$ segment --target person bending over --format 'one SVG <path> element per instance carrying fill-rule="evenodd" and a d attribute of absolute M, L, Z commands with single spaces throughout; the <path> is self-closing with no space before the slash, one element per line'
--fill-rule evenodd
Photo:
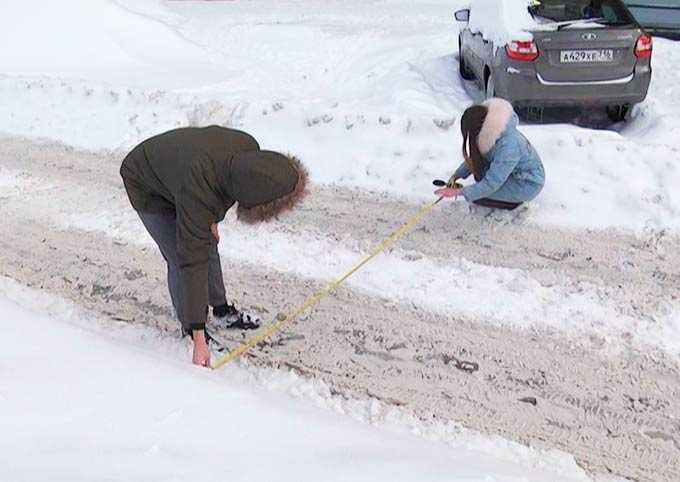
<path fill-rule="evenodd" d="M 461 118 L 461 131 L 463 139 L 463 153 L 464 161 L 451 177 L 446 188 L 437 190 L 435 194 L 446 197 L 457 197 L 462 194 L 468 202 L 492 208 L 514 209 L 523 203 L 534 199 L 541 191 L 545 182 L 544 167 L 538 154 L 531 144 L 518 129 L 518 117 L 508 101 L 498 98 L 492 98 L 479 105 L 474 105 L 466 109 Z M 474 177 L 475 183 L 465 187 L 460 186 L 457 181 L 470 176 Z"/>
<path fill-rule="evenodd" d="M 238 328 L 254 328 L 252 321 L 227 302 L 217 244 L 219 240 L 217 224 L 224 219 L 226 212 L 237 203 L 237 218 L 247 224 L 267 221 L 298 204 L 306 193 L 307 171 L 298 159 L 275 152 L 261 150 L 256 140 L 247 133 L 217 126 L 180 128 L 147 139 L 133 149 L 123 160 L 120 172 L 129 199 L 145 227 L 158 246 L 167 264 L 167 280 L 172 304 L 182 327 L 182 333 L 193 338 L 193 363 L 204 366 L 211 365 L 205 330 L 209 306 L 213 306 L 213 315 L 228 320 L 231 326 Z"/>

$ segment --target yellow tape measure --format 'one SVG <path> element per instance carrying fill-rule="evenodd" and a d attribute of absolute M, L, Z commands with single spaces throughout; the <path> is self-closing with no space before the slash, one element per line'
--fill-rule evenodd
<path fill-rule="evenodd" d="M 276 322 L 266 327 L 248 339 L 240 346 L 217 361 L 212 368 L 216 370 L 235 360 L 261 342 L 280 330 L 295 319 L 306 310 L 316 305 L 325 297 L 332 293 L 346 280 L 376 256 L 394 244 L 412 230 L 422 219 L 426 217 L 443 198 L 439 197 L 436 201 L 422 209 L 388 237 L 372 249 L 370 253 L 342 277 L 315 293 L 282 320 Z"/>

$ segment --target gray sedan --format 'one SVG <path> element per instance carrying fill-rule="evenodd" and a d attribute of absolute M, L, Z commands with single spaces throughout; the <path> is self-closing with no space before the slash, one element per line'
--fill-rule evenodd
<path fill-rule="evenodd" d="M 476 10 L 474 0 L 470 8 L 456 12 L 456 19 L 463 24 L 459 38 L 460 56 L 460 75 L 466 79 L 476 79 L 488 97 L 498 96 L 511 101 L 516 108 L 540 108 L 553 106 L 605 107 L 610 118 L 615 122 L 625 120 L 635 104 L 644 101 L 651 79 L 652 38 L 642 30 L 621 0 L 542 0 L 525 3 L 536 26 L 516 40 L 511 39 L 504 45 L 494 45 L 493 40 L 470 28 L 475 15 L 489 15 L 489 8 Z"/>

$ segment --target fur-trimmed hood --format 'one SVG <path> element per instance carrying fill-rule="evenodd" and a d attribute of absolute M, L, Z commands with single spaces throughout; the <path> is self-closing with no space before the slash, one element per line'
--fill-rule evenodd
<path fill-rule="evenodd" d="M 463 149 L 465 159 L 454 174 L 454 178 L 463 179 L 474 173 L 476 182 L 463 188 L 462 193 L 467 201 L 472 202 L 487 198 L 492 200 L 516 203 L 526 202 L 536 197 L 545 183 L 545 173 L 540 157 L 529 141 L 517 128 L 519 120 L 510 103 L 502 99 L 494 98 L 466 110 L 461 121 L 461 130 L 470 147 L 477 147 L 479 151 L 474 153 L 474 157 Z M 470 136 L 476 135 L 476 145 L 470 142 Z M 481 176 L 474 172 L 475 168 L 482 171 Z M 474 127 L 474 132 L 466 127 Z"/>
<path fill-rule="evenodd" d="M 256 150 L 242 153 L 234 157 L 231 162 L 229 193 L 233 199 L 238 202 L 237 213 L 238 219 L 247 223 L 256 223 L 273 219 L 281 213 L 296 206 L 307 193 L 307 185 L 308 175 L 306 169 L 299 159 L 271 151 Z"/>
<path fill-rule="evenodd" d="M 487 108 L 487 113 L 477 139 L 477 143 L 481 154 L 485 155 L 490 152 L 496 143 L 508 129 L 515 129 L 518 124 L 518 118 L 509 102 L 500 98 L 490 98 L 481 104 Z"/>

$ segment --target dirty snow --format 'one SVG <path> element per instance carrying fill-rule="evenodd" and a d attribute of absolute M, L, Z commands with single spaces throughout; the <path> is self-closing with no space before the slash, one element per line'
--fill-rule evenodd
<path fill-rule="evenodd" d="M 444 0 L 410 1 L 276 1 L 193 2 L 81 0 L 35 3 L 14 1 L 4 5 L 0 23 L 0 132 L 33 138 L 46 137 L 117 160 L 141 139 L 172 127 L 215 123 L 248 130 L 266 147 L 298 154 L 309 167 L 314 183 L 376 191 L 408 201 L 392 214 L 395 222 L 417 203 L 431 200 L 431 179 L 444 178 L 461 162 L 457 118 L 476 95 L 473 87 L 458 77 L 456 55 L 458 28 L 452 14 L 465 2 Z M 650 265 L 667 258 L 667 269 L 657 271 L 664 293 L 621 304 L 615 275 L 600 275 L 593 283 L 555 264 L 546 283 L 538 269 L 503 267 L 489 253 L 474 262 L 460 256 L 442 260 L 398 248 L 350 282 L 352 289 L 447 316 L 460 316 L 521 328 L 538 324 L 576 334 L 591 333 L 653 344 L 677 355 L 680 323 L 677 295 L 667 292 L 677 271 L 674 253 L 667 257 L 646 242 L 657 238 L 673 248 L 680 229 L 680 142 L 679 44 L 656 39 L 653 80 L 648 100 L 634 110 L 632 122 L 603 130 L 558 124 L 520 127 L 544 158 L 548 180 L 543 194 L 518 216 L 485 222 L 486 231 L 503 230 L 507 224 L 539 230 L 552 227 L 573 229 L 581 237 L 610 228 L 640 237 L 640 244 L 630 240 L 631 256 Z M 100 474 L 108 453 L 120 458 L 121 479 L 167 478 L 172 474 L 142 472 L 143 461 L 157 460 L 180 473 L 195 462 L 182 457 L 181 436 L 188 436 L 187 414 L 197 401 L 188 394 L 204 391 L 214 398 L 196 420 L 208 435 L 191 443 L 214 456 L 215 465 L 205 467 L 208 479 L 237 474 L 250 453 L 268 440 L 263 430 L 245 441 L 229 431 L 235 423 L 280 422 L 280 437 L 307 451 L 308 478 L 333 479 L 322 471 L 324 462 L 342 468 L 337 476 L 358 480 L 353 468 L 370 465 L 339 440 L 348 440 L 385 462 L 390 477 L 410 478 L 418 460 L 406 470 L 391 454 L 426 451 L 425 445 L 406 436 L 397 440 L 288 401 L 283 404 L 295 418 L 286 421 L 277 400 L 239 384 L 215 384 L 183 364 L 188 353 L 158 353 L 157 340 L 128 347 L 82 328 L 80 317 L 62 313 L 48 319 L 12 305 L 3 296 L 0 305 L 3 332 L 14 337 L 25 336 L 25 325 L 36 326 L 36 346 L 13 345 L 0 353 L 0 400 L 2 425 L 22 423 L 22 443 L 0 436 L 0 448 L 14 462 L 0 478 L 38 480 L 41 476 L 27 448 L 41 450 L 54 472 L 72 480 L 77 453 L 85 450 L 94 472 L 82 471 L 84 480 Z M 98 175 L 96 182 L 82 183 L 72 164 L 81 151 L 60 164 L 50 157 L 67 157 L 63 149 L 26 142 L 27 150 L 41 150 L 43 166 L 27 151 L 12 156 L 13 168 L 0 168 L 0 206 L 18 210 L 14 221 L 37 220 L 61 229 L 102 231 L 126 241 L 140 241 L 139 224 L 122 197 L 115 168 L 85 167 L 81 172 Z M 224 231 L 225 259 L 325 282 L 366 252 L 368 235 L 343 234 L 306 232 L 304 222 L 293 231 L 280 224 L 262 227 L 263 237 L 241 227 Z M 555 475 L 531 479 L 528 470 L 558 470 L 566 480 L 584 480 L 570 459 L 540 453 L 505 466 L 507 442 L 480 438 L 489 449 L 484 458 L 464 457 L 461 476 L 474 480 L 558 480 Z M 450 449 L 434 444 L 429 471 L 448 469 Z M 206 430 L 226 406 L 243 413 L 243 419 L 221 418 L 216 432 Z M 100 445 L 88 442 L 87 423 L 112 436 Z M 151 398 L 170 418 L 159 421 L 153 405 L 134 405 L 140 393 Z M 461 220 L 462 205 L 443 204 L 436 211 Z M 215 446 L 231 437 L 228 467 Z M 38 376 L 52 380 L 38 391 L 27 382 Z M 48 405 L 66 387 L 77 396 Z M 267 444 L 275 460 L 285 464 L 284 452 Z M 330 441 L 310 420 L 340 436 Z M 314 452 L 315 440 L 333 449 L 326 453 Z M 153 332 L 136 333 L 125 340 L 149 339 Z M 50 177 L 73 169 L 71 181 Z M 486 214 L 472 211 L 468 218 L 473 225 Z M 304 426 L 309 439 L 290 435 Z M 123 417 L 117 406 L 130 407 L 131 418 Z M 138 378 L 128 376 L 132 365 L 140 366 Z M 485 303 L 488 291 L 499 295 L 493 303 Z M 382 212 L 359 217 L 368 224 Z M 387 475 L 366 470 L 372 481 Z M 491 453 L 493 474 L 477 470 L 488 466 Z M 57 439 L 62 463 L 53 457 Z M 360 418 L 375 419 L 363 406 Z M 274 375 L 271 386 L 288 384 Z M 518 264 L 524 253 L 517 251 L 511 259 Z M 301 393 L 318 393 L 294 383 Z M 35 419 L 26 416 L 25 407 L 34 409 Z M 141 452 L 125 452 L 132 442 Z M 622 269 L 641 270 L 622 261 Z M 314 252 L 318 263 L 304 262 Z M 442 219 L 439 230 L 452 229 Z M 19 303 L 34 306 L 25 295 Z M 115 358 L 117 370 L 106 370 Z M 291 473 L 277 471 L 284 481 Z M 455 288 L 460 297 L 446 296 Z"/>
<path fill-rule="evenodd" d="M 431 197 L 431 179 L 447 177 L 461 160 L 457 119 L 471 101 L 469 85 L 461 83 L 456 70 L 457 26 L 452 13 L 465 2 L 425 0 L 415 10 L 411 1 L 399 0 L 369 4 L 350 2 L 278 2 L 276 11 L 266 2 L 117 2 L 98 0 L 45 5 L 36 17 L 32 3 L 14 2 L 0 20 L 0 41 L 14 48 L 0 48 L 0 98 L 5 116 L 0 117 L 0 130 L 19 135 L 50 137 L 80 147 L 128 149 L 144 138 L 175 126 L 217 123 L 244 129 L 254 134 L 264 147 L 295 153 L 309 165 L 314 182 L 360 187 L 425 200 Z M 680 168 L 673 134 L 680 129 L 680 97 L 675 66 L 680 60 L 677 43 L 660 39 L 655 42 L 654 74 L 649 99 L 635 111 L 632 123 L 607 130 L 593 130 L 570 125 L 526 126 L 521 128 L 542 154 L 548 178 L 546 188 L 532 206 L 529 221 L 548 226 L 600 229 L 614 227 L 641 233 L 646 230 L 680 230 Z"/>
<path fill-rule="evenodd" d="M 130 481 L 177 480 L 289 481 L 310 480 L 345 481 L 526 481 L 545 482 L 590 480 L 567 454 L 536 451 L 497 439 L 486 439 L 452 426 L 414 424 L 408 434 L 408 418 L 396 410 L 385 410 L 380 403 L 353 403 L 332 397 L 326 388 L 299 380 L 291 373 L 273 371 L 255 378 L 246 371 L 222 372 L 217 379 L 230 383 L 216 383 L 216 374 L 185 364 L 186 346 L 178 352 L 176 344 L 161 344 L 147 328 L 135 327 L 106 328 L 64 302 L 21 288 L 5 278 L 0 278 L 0 321 L 7 339 L 30 338 L 30 343 L 7 344 L 0 354 L 0 446 L 4 462 L 0 466 L 0 479 L 26 482 L 50 480 L 88 481 L 105 479 Z M 337 414 L 314 407 L 309 400 L 320 406 L 344 413 Z"/>
<path fill-rule="evenodd" d="M 421 254 L 396 248 L 384 253 L 347 281 L 348 285 L 365 293 L 412 305 L 435 314 L 463 316 L 482 319 L 488 324 L 524 329 L 556 329 L 576 335 L 594 334 L 609 340 L 618 340 L 625 334 L 639 344 L 657 347 L 676 357 L 680 357 L 680 301 L 668 298 L 662 305 L 648 311 L 648 317 L 641 319 L 638 314 L 623 314 L 618 299 L 612 297 L 612 289 L 596 282 L 578 281 L 563 276 L 546 287 L 525 270 L 488 265 L 454 257 L 444 264 Z M 339 278 L 367 254 L 371 246 L 357 241 L 349 234 L 338 240 L 313 231 L 301 233 L 280 225 L 247 226 L 239 223 L 231 216 L 221 226 L 221 256 L 225 259 L 267 268 L 329 283 Z M 133 212 L 126 212 L 123 206 L 111 208 L 109 200 L 106 207 L 90 204 L 87 212 L 65 216 L 54 213 L 50 217 L 59 227 L 103 232 L 125 241 L 152 245 L 153 241 L 144 231 Z M 70 193 L 82 199 L 88 195 L 69 187 Z M 69 197 L 59 196 L 67 203 Z"/>

